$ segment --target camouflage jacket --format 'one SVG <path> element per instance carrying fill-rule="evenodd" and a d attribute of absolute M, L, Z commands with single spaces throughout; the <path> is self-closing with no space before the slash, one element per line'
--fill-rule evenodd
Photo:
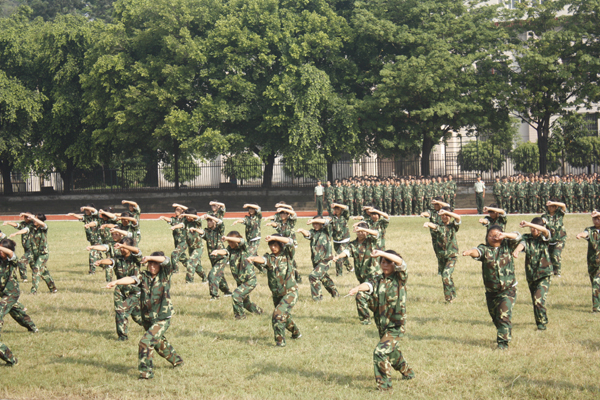
<path fill-rule="evenodd" d="M 285 222 L 281 220 L 277 222 L 277 226 L 275 228 L 277 232 L 282 236 L 292 238 L 295 243 L 296 239 L 295 226 L 297 219 L 295 216 L 290 215 Z"/>
<path fill-rule="evenodd" d="M 383 199 L 391 199 L 392 197 L 392 186 L 386 184 L 382 186 L 382 193 Z"/>
<path fill-rule="evenodd" d="M 385 249 L 385 236 L 387 228 L 391 219 L 387 219 L 380 216 L 380 217 L 376 223 L 370 219 L 368 221 L 369 229 L 377 230 L 378 232 L 377 245 L 378 249 Z"/>
<path fill-rule="evenodd" d="M 370 255 L 375 248 L 377 241 L 377 237 L 368 234 L 361 244 L 358 239 L 352 240 L 344 251 L 348 257 L 352 257 L 354 260 L 354 271 L 359 283 L 363 283 L 369 280 L 373 280 L 378 275 L 382 273 L 380 266 L 376 259 L 372 259 Z"/>
<path fill-rule="evenodd" d="M 524 198 L 526 194 L 526 187 L 524 182 L 517 182 L 515 186 L 515 194 L 517 198 Z"/>
<path fill-rule="evenodd" d="M 555 197 L 560 198 L 561 196 L 561 183 L 551 183 L 553 184 L 549 184 L 549 196 L 551 197 Z"/>
<path fill-rule="evenodd" d="M 141 249 L 137 254 L 130 254 L 126 259 L 122 256 L 120 251 L 112 258 L 114 271 L 117 279 L 132 276 L 136 276 L 140 274 L 140 270 L 142 255 Z M 128 296 L 132 294 L 136 294 L 140 292 L 140 288 L 132 285 L 119 285 L 114 289 L 121 292 L 124 296 Z M 119 251 L 113 247 L 113 251 Z"/>
<path fill-rule="evenodd" d="M 104 228 L 99 228 L 100 239 L 102 244 L 109 244 L 114 243 L 110 230 L 111 228 L 106 227 Z M 109 219 L 105 220 L 101 218 L 100 218 L 99 222 L 99 226 L 109 224 L 114 225 L 118 224 L 116 219 Z"/>
<path fill-rule="evenodd" d="M 44 226 L 39 227 L 34 224 L 31 228 L 27 228 L 32 236 L 32 250 L 35 255 L 43 255 L 48 254 L 48 242 L 47 237 L 48 227 L 46 223 Z"/>
<path fill-rule="evenodd" d="M 83 214 L 83 219 L 81 220 L 84 224 L 88 224 L 95 221 L 97 225 L 94 227 L 85 228 L 86 240 L 92 245 L 100 244 L 101 240 L 99 228 L 103 221 L 99 216 L 97 210 L 96 212 L 91 214 L 92 215 Z"/>
<path fill-rule="evenodd" d="M 189 221 L 187 219 L 184 221 L 186 236 L 186 240 L 187 246 L 191 249 L 197 249 L 203 247 L 202 237 L 199 232 L 190 231 L 191 228 L 202 229 L 202 222 L 200 219 Z"/>
<path fill-rule="evenodd" d="M 132 277 L 141 290 L 140 297 L 141 314 L 144 321 L 153 322 L 165 320 L 171 318 L 173 310 L 170 294 L 171 279 L 173 272 L 171 262 L 169 257 L 165 257 L 165 259 L 160 265 L 159 273 L 153 278 L 151 274 L 146 270 Z"/>
<path fill-rule="evenodd" d="M 510 182 L 505 182 L 507 183 L 502 183 L 502 195 L 503 199 L 508 199 L 511 195 L 510 186 Z"/>
<path fill-rule="evenodd" d="M 313 264 L 313 267 L 322 262 L 329 262 L 332 258 L 332 247 L 331 240 L 330 223 L 326 222 L 319 231 L 310 228 L 309 235 L 306 239 L 310 239 L 311 255 L 311 260 Z"/>
<path fill-rule="evenodd" d="M 413 187 L 405 184 L 401 186 L 401 191 L 402 199 L 405 201 L 412 199 L 413 195 Z"/>
<path fill-rule="evenodd" d="M 447 225 L 442 223 L 432 230 L 436 243 L 436 247 L 439 255 L 448 258 L 454 258 L 458 256 L 458 246 L 456 234 L 461 225 L 454 220 Z"/>
<path fill-rule="evenodd" d="M 354 200 L 354 187 L 351 185 L 350 185 L 346 187 L 345 195 L 345 199 L 348 203 L 346 204 L 351 204 Z"/>
<path fill-rule="evenodd" d="M 575 183 L 573 186 L 573 195 L 576 197 L 581 197 L 583 194 L 583 183 L 579 184 L 580 183 Z"/>
<path fill-rule="evenodd" d="M 481 244 L 476 248 L 479 254 L 475 259 L 482 262 L 482 274 L 485 288 L 487 292 L 502 292 L 516 285 L 516 280 L 512 253 L 521 239 L 521 235 L 519 233 L 516 240 L 504 239 L 499 247 L 493 247 L 485 244 Z"/>
<path fill-rule="evenodd" d="M 493 195 L 500 197 L 502 197 L 503 187 L 503 186 L 502 182 L 498 181 L 499 182 L 495 182 L 493 186 Z"/>
<path fill-rule="evenodd" d="M 223 207 L 219 207 L 216 212 L 213 212 L 212 209 L 206 213 L 209 215 L 215 217 L 222 220 L 223 219 L 226 212 L 226 208 L 224 205 Z"/>
<path fill-rule="evenodd" d="M 360 185 L 355 185 L 354 188 L 354 197 L 356 201 L 361 202 L 363 201 L 364 197 L 364 191 L 362 186 Z"/>
<path fill-rule="evenodd" d="M 363 188 L 363 197 L 365 202 L 367 203 L 371 203 L 373 200 L 373 186 L 366 186 L 366 184 Z"/>
<path fill-rule="evenodd" d="M 141 210 L 139 206 L 136 206 L 131 213 L 136 220 L 139 226 L 141 214 Z"/>
<path fill-rule="evenodd" d="M 403 198 L 403 189 L 402 189 L 404 185 L 402 185 L 396 184 L 392 186 L 392 197 L 394 201 L 398 202 L 402 200 Z"/>
<path fill-rule="evenodd" d="M 373 187 L 372 188 L 372 199 L 375 201 L 384 199 L 383 198 L 383 193 L 382 186 L 379 184 L 378 184 Z"/>
<path fill-rule="evenodd" d="M 330 223 L 331 227 L 331 234 L 333 241 L 339 242 L 350 237 L 348 222 L 350 217 L 348 209 L 344 209 L 339 217 L 335 215 L 335 214 L 331 216 L 332 219 Z"/>
<path fill-rule="evenodd" d="M 448 181 L 448 184 L 450 188 L 451 189 L 450 194 L 453 195 L 455 194 L 457 190 L 457 186 L 456 181 L 452 180 L 453 181 Z"/>
<path fill-rule="evenodd" d="M 564 227 L 563 217 L 565 215 L 561 208 L 558 208 L 552 217 L 547 211 L 542 216 L 542 217 L 551 233 L 550 244 L 566 241 L 567 237 L 567 233 Z"/>
<path fill-rule="evenodd" d="M 224 234 L 224 225 L 220 219 L 216 226 L 212 229 L 207 227 L 204 231 L 203 235 L 200 237 L 205 240 L 207 244 L 207 250 L 209 254 L 214 250 L 223 249 L 224 247 L 221 239 Z M 217 260 L 223 258 L 222 256 L 217 256 Z"/>
<path fill-rule="evenodd" d="M 18 259 L 15 252 L 12 258 L 5 258 L 7 259 L 0 258 L 0 297 L 9 296 L 20 296 L 20 291 L 18 281 L 16 277 L 16 273 L 18 269 Z M 0 320 L 1 322 L 5 312 L 9 311 L 3 308 L 1 310 Z"/>
<path fill-rule="evenodd" d="M 245 237 L 248 242 L 256 238 L 260 238 L 261 234 L 261 229 L 262 213 L 260 208 L 257 208 L 255 214 L 251 216 L 249 215 L 245 216 L 243 223 L 245 226 Z"/>
<path fill-rule="evenodd" d="M 399 336 L 405 332 L 406 324 L 406 290 L 407 274 L 406 263 L 402 264 L 400 271 L 396 271 L 387 278 L 382 274 L 377 276 L 368 282 L 372 289 L 370 293 L 371 297 L 370 301 L 374 315 L 374 319 L 376 323 L 380 337 L 383 337 L 386 332 L 390 332 L 395 336 Z"/>
<path fill-rule="evenodd" d="M 329 204 L 333 203 L 334 197 L 334 187 L 330 186 L 324 188 L 324 195 L 325 201 Z"/>
<path fill-rule="evenodd" d="M 497 218 L 494 221 L 489 215 L 484 217 L 488 222 L 486 226 L 486 230 L 489 231 L 489 230 L 493 225 L 497 225 L 501 227 L 503 232 L 504 232 L 507 224 L 507 214 L 505 213 L 503 214 L 499 214 Z"/>
<path fill-rule="evenodd" d="M 562 196 L 567 197 L 573 197 L 573 190 L 572 183 L 568 182 L 563 182 L 561 186 L 561 192 Z"/>
<path fill-rule="evenodd" d="M 231 272 L 238 286 L 244 283 L 256 285 L 256 278 L 253 265 L 247 258 L 249 257 L 246 241 L 243 238 L 235 249 L 230 246 L 227 246 L 228 260 Z"/>
<path fill-rule="evenodd" d="M 593 226 L 584 229 L 588 232 L 588 236 L 586 239 L 588 242 L 587 260 L 588 268 L 588 273 L 591 275 L 596 273 L 600 267 L 600 231 Z"/>
<path fill-rule="evenodd" d="M 186 232 L 185 227 L 183 228 L 178 228 L 172 231 L 175 247 L 176 247 L 182 242 L 187 239 L 186 238 Z M 183 224 L 185 225 L 185 218 L 181 217 L 180 218 L 176 217 L 171 217 L 169 223 L 172 227 L 173 226 L 184 223 Z"/>
<path fill-rule="evenodd" d="M 550 261 L 550 257 L 548 247 L 549 242 L 541 233 L 537 238 L 530 234 L 523 234 L 520 244 L 524 246 L 524 251 L 526 255 L 525 262 L 525 269 L 527 281 L 532 282 L 551 275 L 553 271 L 552 265 Z"/>
<path fill-rule="evenodd" d="M 540 182 L 538 188 L 538 193 L 540 197 L 549 197 L 550 193 L 550 184 L 547 182 Z"/>
<path fill-rule="evenodd" d="M 118 228 L 122 230 L 126 231 L 129 233 L 128 237 L 132 237 L 136 243 L 139 238 L 141 234 L 139 228 L 139 224 L 130 222 L 129 221 L 126 225 L 122 223 L 117 224 Z M 185 238 L 185 230 L 181 230 L 183 231 L 183 241 Z"/>
<path fill-rule="evenodd" d="M 343 202 L 344 198 L 343 192 L 343 188 L 340 184 L 340 186 L 335 186 L 334 189 L 334 201 L 336 201 Z"/>
<path fill-rule="evenodd" d="M 32 231 L 34 226 L 34 222 L 28 222 L 22 221 L 17 224 L 17 225 L 16 229 L 20 230 L 23 229 L 28 228 L 28 232 L 21 235 L 21 244 L 25 251 L 29 251 L 31 248 L 33 244 L 32 239 Z"/>
<path fill-rule="evenodd" d="M 534 198 L 538 196 L 539 188 L 538 189 L 539 184 L 536 182 L 529 182 L 528 185 L 527 190 L 528 188 L 527 194 L 529 198 Z"/>
<path fill-rule="evenodd" d="M 268 285 L 274 297 L 282 297 L 291 292 L 299 290 L 294 277 L 293 266 L 293 261 L 295 252 L 293 243 L 288 243 L 283 246 L 282 251 L 277 255 L 267 253 L 263 257 L 266 263 L 262 264 L 256 264 L 268 270 L 267 271 Z"/>

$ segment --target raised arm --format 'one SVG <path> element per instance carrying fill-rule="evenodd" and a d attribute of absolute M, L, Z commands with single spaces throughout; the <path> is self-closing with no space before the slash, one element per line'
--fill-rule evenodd
<path fill-rule="evenodd" d="M 79 220 L 83 220 L 83 218 L 84 218 L 82 214 L 68 213 L 67 216 L 71 216 L 74 217 Z"/>
<path fill-rule="evenodd" d="M 261 256 L 251 256 L 247 258 L 247 260 L 253 263 L 261 264 L 265 264 L 266 262 L 265 258 Z"/>
<path fill-rule="evenodd" d="M 385 219 L 389 219 L 389 215 L 386 213 L 382 211 L 372 208 L 370 211 L 370 212 L 378 214 L 383 218 Z"/>
<path fill-rule="evenodd" d="M 430 213 L 428 212 L 422 212 L 420 215 L 421 217 L 428 218 L 430 217 Z"/>
<path fill-rule="evenodd" d="M 289 244 L 293 242 L 294 241 L 290 238 L 281 236 L 272 236 L 270 235 L 265 238 L 266 243 L 267 242 L 273 241 L 277 241 L 284 244 Z"/>
<path fill-rule="evenodd" d="M 222 241 L 226 241 L 231 242 L 240 243 L 243 239 L 239 237 L 224 236 L 220 239 L 222 239 Z"/>
<path fill-rule="evenodd" d="M 371 286 L 367 283 L 363 283 L 349 290 L 348 294 L 351 295 L 355 295 L 359 292 L 361 291 L 364 292 L 369 291 L 371 290 Z"/>
<path fill-rule="evenodd" d="M 181 217 L 196 219 L 195 220 L 201 219 L 201 216 L 194 214 L 182 214 Z"/>
<path fill-rule="evenodd" d="M 371 258 L 381 257 L 385 258 L 399 266 L 403 264 L 404 260 L 399 256 L 380 250 L 374 250 L 371 254 Z"/>
<path fill-rule="evenodd" d="M 304 229 L 300 228 L 296 231 L 302 234 L 305 238 L 308 238 L 310 236 L 310 232 Z"/>
<path fill-rule="evenodd" d="M 209 219 L 213 220 L 216 224 L 221 224 L 222 222 L 223 221 L 218 218 L 207 214 L 205 214 L 201 217 L 206 220 Z"/>
<path fill-rule="evenodd" d="M 116 228 L 117 225 L 113 224 L 103 224 L 99 227 L 102 229 L 112 229 Z"/>
<path fill-rule="evenodd" d="M 221 208 L 225 208 L 225 204 L 221 202 L 213 201 L 212 201 L 208 204 L 211 206 L 216 206 Z"/>
<path fill-rule="evenodd" d="M 92 214 L 96 214 L 97 212 L 97 210 L 95 208 L 86 206 L 84 206 L 80 208 L 81 213 L 82 212 L 85 212 L 86 210 L 91 212 Z"/>
<path fill-rule="evenodd" d="M 438 228 L 438 225 L 435 224 L 431 222 L 425 222 L 423 226 L 424 228 L 428 228 L 433 230 Z"/>
<path fill-rule="evenodd" d="M 358 226 L 354 226 L 353 230 L 355 231 L 353 232 L 364 232 L 370 235 L 374 236 L 378 236 L 379 232 L 376 230 L 365 228 L 363 228 Z"/>
<path fill-rule="evenodd" d="M 200 228 L 190 228 L 189 231 L 191 232 L 195 232 L 201 234 L 199 235 L 204 235 L 204 230 Z"/>
<path fill-rule="evenodd" d="M 135 225 L 137 224 L 137 220 L 135 218 L 131 217 L 120 216 L 116 219 L 119 220 L 121 220 L 128 221 Z"/>
<path fill-rule="evenodd" d="M 546 204 L 546 206 L 551 206 L 553 205 L 558 207 L 562 209 L 563 213 L 566 212 L 566 206 L 564 203 L 560 202 L 556 202 L 548 201 Z"/>
<path fill-rule="evenodd" d="M 0 246 L 0 252 L 6 254 L 9 259 L 14 257 L 14 252 L 11 250 L 7 248 Z"/>
<path fill-rule="evenodd" d="M 139 248 L 120 243 L 115 243 L 114 246 L 115 249 L 125 249 L 129 251 L 133 254 L 139 254 L 140 252 Z"/>
<path fill-rule="evenodd" d="M 479 257 L 479 251 L 475 248 L 472 249 L 463 251 L 462 256 L 469 256 L 473 258 Z"/>
<path fill-rule="evenodd" d="M 520 227 L 524 228 L 527 227 L 535 229 L 541 232 L 546 238 L 550 238 L 550 231 L 545 227 L 541 225 L 534 224 L 526 221 L 521 221 L 520 226 Z"/>
<path fill-rule="evenodd" d="M 32 214 L 26 214 L 24 213 L 23 215 L 27 216 L 29 219 L 33 221 L 35 225 L 39 227 L 46 226 L 46 224 L 42 221 L 40 220 Z"/>
<path fill-rule="evenodd" d="M 111 227 L 110 232 L 113 233 L 115 232 L 120 234 L 125 237 L 129 236 L 129 232 L 127 231 L 116 228 L 112 228 Z"/>
<path fill-rule="evenodd" d="M 97 221 L 93 221 L 89 223 L 84 225 L 84 228 L 88 228 L 95 227 L 98 225 Z"/>
<path fill-rule="evenodd" d="M 488 206 L 483 208 L 483 212 L 486 213 L 491 212 L 489 211 L 494 212 L 499 214 L 502 215 L 506 214 L 505 210 L 501 209 L 502 208 L 490 207 Z"/>
<path fill-rule="evenodd" d="M 24 234 L 28 232 L 28 228 L 24 228 L 20 230 L 11 234 L 7 237 L 11 238 L 15 237 L 15 236 Z"/>
<path fill-rule="evenodd" d="M 109 219 L 114 220 L 115 220 L 117 219 L 117 215 L 104 210 L 99 210 L 99 215 L 106 215 Z"/>
<path fill-rule="evenodd" d="M 278 203 L 274 206 L 278 209 L 281 208 L 286 208 L 288 210 L 293 210 L 293 207 L 287 204 Z"/>
<path fill-rule="evenodd" d="M 181 229 L 185 227 L 186 226 L 182 223 L 178 223 L 180 224 L 172 225 L 170 229 L 172 230 Z"/>
<path fill-rule="evenodd" d="M 349 209 L 348 208 L 348 206 L 343 204 L 335 203 L 334 202 L 331 206 L 331 208 L 335 208 L 336 207 L 341 208 L 345 210 Z"/>
<path fill-rule="evenodd" d="M 325 225 L 326 224 L 330 221 L 329 220 L 324 218 L 315 218 L 307 221 L 307 225 L 309 225 L 313 223 L 317 223 Z"/>
<path fill-rule="evenodd" d="M 146 256 L 142 258 L 141 263 L 144 264 L 148 263 L 149 262 L 155 262 L 159 264 L 160 264 L 164 263 L 167 259 L 167 257 L 163 256 Z"/>
<path fill-rule="evenodd" d="M 519 243 L 519 244 L 515 249 L 512 254 L 514 258 L 518 258 L 518 255 L 524 250 L 525 246 L 523 243 Z"/>
<path fill-rule="evenodd" d="M 139 208 L 139 207 L 138 203 L 134 202 L 135 201 L 122 200 L 122 204 L 127 204 L 131 205 L 135 208 Z"/>
<path fill-rule="evenodd" d="M 461 216 L 458 214 L 450 211 L 444 210 L 443 209 L 439 211 L 439 215 L 447 215 L 451 217 L 456 221 L 459 223 L 461 222 Z"/>
<path fill-rule="evenodd" d="M 243 224 L 245 221 L 243 218 L 241 219 L 239 219 L 233 222 L 232 226 L 237 225 L 235 224 L 239 223 Z"/>
<path fill-rule="evenodd" d="M 107 251 L 107 246 L 105 245 L 93 245 L 85 247 L 87 248 L 85 249 L 89 251 L 95 250 L 98 251 Z"/>
<path fill-rule="evenodd" d="M 253 208 L 257 210 L 260 209 L 260 206 L 256 205 L 258 204 L 254 204 L 246 203 L 248 204 L 244 204 L 243 208 Z"/>
<path fill-rule="evenodd" d="M 118 280 L 107 283 L 106 288 L 111 289 L 118 285 L 131 285 L 136 283 L 135 279 L 131 277 L 125 277 Z"/>
<path fill-rule="evenodd" d="M 589 233 L 587 231 L 583 231 L 585 232 L 582 232 L 578 234 L 577 233 L 576 239 L 587 239 L 589 237 Z"/>
<path fill-rule="evenodd" d="M 431 203 L 433 205 L 437 204 L 441 206 L 442 207 L 450 207 L 450 204 L 447 203 L 442 201 L 436 200 L 432 200 Z"/>

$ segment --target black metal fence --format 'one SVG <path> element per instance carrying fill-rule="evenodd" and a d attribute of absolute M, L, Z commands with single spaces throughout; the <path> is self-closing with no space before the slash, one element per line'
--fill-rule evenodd
<path fill-rule="evenodd" d="M 285 188 L 313 187 L 318 179 L 327 180 L 343 179 L 355 176 L 402 177 L 422 175 L 421 160 L 418 156 L 413 158 L 381 159 L 366 158 L 361 160 L 340 161 L 329 165 L 325 162 L 289 165 L 279 160 L 274 163 L 270 187 Z M 126 168 L 116 169 L 100 168 L 88 171 L 78 170 L 73 173 L 71 193 L 90 192 L 94 193 L 110 192 L 175 190 L 175 172 L 173 167 L 168 165 L 157 165 L 154 169 L 138 168 Z M 264 187 L 265 165 L 259 162 L 244 164 L 234 164 L 216 161 L 197 165 L 187 165 L 179 167 L 179 190 L 255 188 Z M 45 176 L 15 173 L 12 177 L 13 192 L 17 194 L 32 193 L 51 193 L 64 192 L 64 182 L 57 172 Z M 435 155 L 430 157 L 429 166 L 429 174 L 433 176 L 452 174 L 458 184 L 469 184 L 475 182 L 477 171 L 461 171 L 455 154 L 447 154 L 443 156 Z M 481 171 L 483 180 L 490 182 L 497 176 L 512 175 L 519 172 L 514 169 L 511 159 L 507 158 L 500 170 L 495 172 Z M 592 166 L 589 172 L 587 168 L 573 168 L 567 164 L 564 174 L 579 174 L 598 171 L 598 165 Z M 562 168 L 553 173 L 561 174 Z M 0 194 L 4 192 L 0 182 Z"/>

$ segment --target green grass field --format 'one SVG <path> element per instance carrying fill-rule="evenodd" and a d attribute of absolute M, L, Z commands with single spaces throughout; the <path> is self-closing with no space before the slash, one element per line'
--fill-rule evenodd
<path fill-rule="evenodd" d="M 155 380 L 138 382 L 137 351 L 142 328 L 130 322 L 129 342 L 116 342 L 112 291 L 103 289 L 104 273 L 88 276 L 83 225 L 76 222 L 49 222 L 50 270 L 60 292 L 51 296 L 42 281 L 39 296 L 29 295 L 30 283 L 21 284 L 21 299 L 41 332 L 31 335 L 7 315 L 1 337 L 20 360 L 15 368 L 0 368 L 0 398 L 75 398 L 100 399 L 161 398 L 242 398 L 365 399 L 391 395 L 377 392 L 373 375 L 372 352 L 378 340 L 376 325 L 360 326 L 353 298 L 327 299 L 316 305 L 311 299 L 307 276 L 311 269 L 308 241 L 300 239 L 297 260 L 304 279 L 293 315 L 304 336 L 298 341 L 288 340 L 285 348 L 275 348 L 270 320 L 273 307 L 265 275 L 258 275 L 259 284 L 251 297 L 266 313 L 235 322 L 230 297 L 210 303 L 207 284 L 184 284 L 184 273 L 175 274 L 171 294 L 176 312 L 167 336 L 187 364 L 176 371 L 162 358 L 155 355 Z M 386 237 L 387 248 L 399 251 L 409 264 L 407 334 L 402 343 L 403 354 L 417 375 L 413 381 L 400 381 L 400 373 L 394 372 L 394 394 L 413 399 L 525 399 L 597 399 L 600 394 L 600 316 L 591 314 L 591 290 L 585 262 L 587 242 L 575 240 L 575 235 L 591 224 L 590 216 L 570 215 L 565 220 L 569 238 L 563 254 L 563 275 L 552 282 L 548 302 L 548 331 L 537 332 L 525 276 L 523 255 L 517 260 L 518 296 L 513 312 L 513 339 L 507 352 L 494 351 L 496 333 L 485 304 L 484 292 L 479 263 L 461 256 L 454 274 L 458 297 L 454 303 L 446 306 L 428 231 L 422 227 L 424 218 L 393 218 Z M 171 232 L 163 221 L 142 221 L 142 249 L 145 254 L 158 250 L 170 253 L 173 248 Z M 474 216 L 464 217 L 458 236 L 461 251 L 481 243 L 485 232 Z M 342 295 L 357 284 L 354 274 L 346 273 L 341 277 L 332 276 Z M 509 216 L 508 231 L 517 230 L 521 217 Z M 226 276 L 231 287 L 235 284 L 228 270 Z M 274 231 L 263 226 L 263 237 Z M 204 253 L 203 266 L 210 265 Z M 261 255 L 268 248 L 261 243 Z"/>

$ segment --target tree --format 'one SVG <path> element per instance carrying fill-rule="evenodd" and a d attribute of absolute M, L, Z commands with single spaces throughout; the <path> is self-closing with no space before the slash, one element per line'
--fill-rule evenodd
<path fill-rule="evenodd" d="M 31 155 L 31 148 L 34 144 L 31 134 L 32 124 L 41 118 L 41 104 L 47 98 L 35 88 L 33 80 L 33 60 L 37 50 L 36 41 L 33 37 L 29 17 L 31 10 L 26 7 L 22 7 L 9 18 L 0 19 L 0 79 L 0 171 L 2 175 L 4 190 L 4 194 L 12 194 L 12 188 L 11 175 L 14 170 L 29 171 L 35 160 Z"/>
<path fill-rule="evenodd" d="M 511 156 L 513 162 L 514 168 L 518 171 L 525 173 L 536 173 L 540 172 L 539 163 L 539 148 L 537 144 L 530 142 L 521 143 L 512 151 Z M 559 166 L 558 155 L 552 152 L 548 152 L 547 155 L 549 158 L 547 165 L 549 171 L 555 171 Z"/>
<path fill-rule="evenodd" d="M 595 164 L 599 164 L 600 148 L 600 138 L 587 136 L 588 137 L 580 137 L 575 139 L 569 149 L 566 158 L 570 165 L 574 167 L 588 167 L 588 173 L 591 173 L 591 166 Z"/>
<path fill-rule="evenodd" d="M 421 152 L 421 174 L 429 175 L 429 156 L 434 146 L 464 128 L 469 128 L 488 120 L 508 118 L 507 108 L 498 105 L 494 97 L 505 82 L 503 75 L 490 73 L 505 57 L 502 52 L 503 31 L 492 22 L 496 12 L 496 6 L 488 6 L 479 1 L 466 3 L 447 0 L 412 0 L 393 2 L 381 0 L 357 3 L 353 18 L 353 26 L 357 31 L 359 47 L 356 53 L 357 63 L 366 71 L 361 78 L 366 82 L 361 121 L 366 140 L 376 153 Z"/>
<path fill-rule="evenodd" d="M 236 137 L 231 149 L 234 154 L 250 150 L 261 157 L 265 163 L 263 186 L 271 186 L 274 162 L 277 155 L 283 155 L 286 159 L 301 163 L 318 154 L 330 161 L 340 157 L 342 152 L 353 152 L 357 143 L 356 114 L 350 89 L 344 88 L 338 73 L 344 64 L 344 56 L 340 51 L 345 37 L 347 25 L 344 19 L 336 14 L 325 0 L 308 0 L 303 2 L 270 0 L 235 0 L 228 2 L 227 10 L 216 23 L 209 36 L 210 54 L 209 77 L 214 89 L 214 102 L 221 107 L 222 130 L 230 133 Z"/>
<path fill-rule="evenodd" d="M 479 172 L 489 170 L 493 172 L 500 171 L 502 165 L 506 159 L 502 154 L 499 147 L 495 147 L 493 141 L 471 141 L 462 147 L 458 154 L 457 161 L 462 171 L 477 171 Z"/>
<path fill-rule="evenodd" d="M 231 182 L 237 183 L 239 180 L 239 185 L 243 185 L 244 181 L 261 178 L 263 174 L 261 159 L 250 153 L 243 153 L 227 157 L 224 163 L 222 170 L 223 174 L 229 178 Z"/>
<path fill-rule="evenodd" d="M 503 98 L 507 100 L 508 107 L 515 112 L 517 116 L 534 128 L 537 132 L 540 173 L 545 174 L 548 170 L 547 157 L 552 118 L 570 113 L 575 109 L 590 106 L 598 94 L 597 75 L 598 59 L 591 56 L 587 42 L 587 35 L 577 23 L 578 18 L 562 14 L 567 1 L 522 1 L 518 10 L 509 12 L 504 15 L 505 27 L 512 40 L 511 51 L 514 57 L 510 66 L 510 90 Z"/>
<path fill-rule="evenodd" d="M 43 108 L 43 117 L 34 127 L 35 140 L 41 145 L 36 147 L 34 153 L 38 162 L 34 169 L 39 173 L 58 171 L 64 183 L 64 191 L 69 192 L 72 188 L 73 171 L 77 168 L 89 168 L 97 164 L 97 151 L 92 141 L 91 130 L 83 121 L 85 114 L 84 90 L 81 84 L 81 75 L 86 72 L 85 58 L 95 39 L 103 29 L 103 23 L 89 21 L 84 17 L 72 15 L 62 15 L 54 20 L 34 25 L 34 34 L 39 44 L 35 59 L 35 85 L 47 98 Z"/>
<path fill-rule="evenodd" d="M 222 121 L 231 117 L 225 103 L 213 99 L 214 90 L 208 76 L 207 36 L 222 12 L 223 4 L 215 0 L 161 0 L 150 2 L 143 0 L 123 0 L 115 4 L 114 22 L 97 38 L 97 42 L 89 58 L 91 64 L 90 71 L 82 77 L 86 93 L 87 111 L 86 122 L 94 127 L 93 138 L 99 146 L 116 146 L 126 158 L 141 154 L 155 154 L 154 165 L 161 161 L 173 166 L 173 179 L 177 190 L 181 180 L 179 168 L 180 162 L 193 157 L 199 159 L 210 158 L 228 151 L 229 139 L 221 130 Z"/>
<path fill-rule="evenodd" d="M 577 139 L 581 138 L 588 135 L 588 131 L 582 114 L 574 113 L 570 113 L 560 118 L 555 121 L 553 130 L 549 140 L 549 152 L 560 156 L 561 162 L 562 175 L 565 175 L 565 165 L 568 160 L 568 155 L 572 153 L 576 154 L 580 154 Z"/>

